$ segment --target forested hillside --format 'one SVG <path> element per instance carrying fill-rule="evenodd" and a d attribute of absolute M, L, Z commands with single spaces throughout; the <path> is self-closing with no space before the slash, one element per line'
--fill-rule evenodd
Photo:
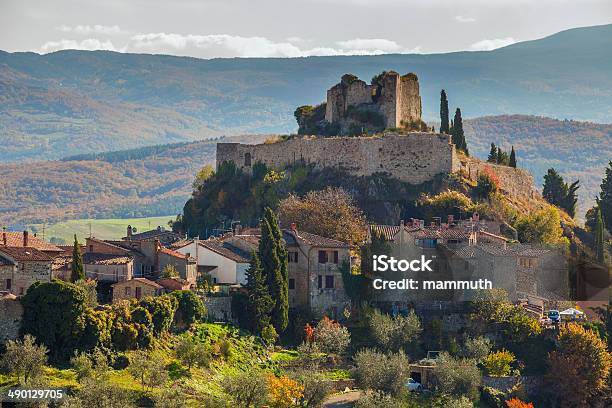
<path fill-rule="evenodd" d="M 604 174 L 604 170 L 612 156 L 612 125 L 564 120 L 557 120 L 549 118 L 523 115 L 499 116 L 478 118 L 465 122 L 466 137 L 470 151 L 473 155 L 486 160 L 491 143 L 501 146 L 503 150 L 510 151 L 512 144 L 516 150 L 518 166 L 525 168 L 534 175 L 537 187 L 541 190 L 544 175 L 549 168 L 553 167 L 564 177 L 566 182 L 580 181 L 581 186 L 579 190 L 578 217 L 582 218 L 586 210 L 592 206 Z"/>
<path fill-rule="evenodd" d="M 16 228 L 28 224 L 80 218 L 126 218 L 175 214 L 180 212 L 191 191 L 191 185 L 197 171 L 206 164 L 214 165 L 216 140 L 187 143 L 181 143 L 93 155 L 78 156 L 59 161 L 0 164 L 0 225 Z M 263 141 L 263 135 L 222 139 L 226 141 Z"/>
<path fill-rule="evenodd" d="M 440 88 L 447 89 L 451 107 L 461 106 L 464 118 L 515 113 L 612 123 L 612 25 L 567 30 L 543 39 L 521 43 L 492 51 L 420 55 L 341 56 L 298 58 L 199 59 L 158 55 L 124 54 L 105 51 L 63 51 L 44 55 L 0 52 L 0 161 L 56 159 L 75 154 L 126 149 L 158 144 L 198 140 L 205 137 L 231 134 L 296 132 L 297 127 L 293 115 L 296 106 L 323 102 L 326 91 L 347 71 L 367 80 L 384 69 L 416 73 L 420 81 L 424 121 L 438 121 Z"/>

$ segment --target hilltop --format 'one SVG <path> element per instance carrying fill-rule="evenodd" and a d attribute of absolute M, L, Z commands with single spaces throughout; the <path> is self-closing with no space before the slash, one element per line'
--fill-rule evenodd
<path fill-rule="evenodd" d="M 612 25 L 568 30 L 539 40 L 526 42 L 487 52 L 464 52 L 424 55 L 339 56 L 284 59 L 241 58 L 204 60 L 192 58 L 157 55 L 122 54 L 104 51 L 63 51 L 44 55 L 0 52 L 0 146 L 0 159 L 5 161 L 54 159 L 73 154 L 105 151 L 192 140 L 223 134 L 294 132 L 297 127 L 292 115 L 296 105 L 320 103 L 324 98 L 324 89 L 330 88 L 342 74 L 349 72 L 362 78 L 370 78 L 385 68 L 403 72 L 412 71 L 418 74 L 423 102 L 423 120 L 437 120 L 440 87 L 449 92 L 451 105 L 461 104 L 465 117 L 519 113 L 612 123 L 612 53 Z"/>

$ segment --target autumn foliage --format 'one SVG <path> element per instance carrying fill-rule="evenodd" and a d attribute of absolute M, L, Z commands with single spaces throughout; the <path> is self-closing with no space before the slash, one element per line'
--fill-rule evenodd
<path fill-rule="evenodd" d="M 286 376 L 278 377 L 272 374 L 269 374 L 267 379 L 270 392 L 271 401 L 274 408 L 286 408 L 294 406 L 298 400 L 302 398 L 304 390 L 304 387 L 294 380 Z"/>
<path fill-rule="evenodd" d="M 506 401 L 506 404 L 507 408 L 534 408 L 534 404 L 521 401 L 521 400 L 516 398 L 512 398 L 512 399 Z"/>

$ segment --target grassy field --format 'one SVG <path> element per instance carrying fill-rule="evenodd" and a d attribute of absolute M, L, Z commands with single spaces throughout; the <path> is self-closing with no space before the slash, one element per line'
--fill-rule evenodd
<path fill-rule="evenodd" d="M 124 219 L 83 219 L 66 221 L 44 226 L 44 235 L 46 240 L 50 240 L 53 238 L 63 239 L 68 244 L 72 243 L 74 233 L 81 243 L 87 237 L 89 237 L 91 227 L 91 235 L 100 239 L 119 239 L 126 235 L 126 231 L 128 224 L 136 228 L 138 232 L 141 232 L 161 226 L 168 228 L 168 222 L 176 217 L 174 216 L 163 216 L 159 217 L 155 217 Z M 43 224 L 37 224 L 32 226 L 39 236 L 43 235 Z"/>

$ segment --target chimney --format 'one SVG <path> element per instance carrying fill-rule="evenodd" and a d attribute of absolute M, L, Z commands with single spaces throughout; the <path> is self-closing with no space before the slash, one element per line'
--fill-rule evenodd
<path fill-rule="evenodd" d="M 28 231 L 23 230 L 23 247 L 28 247 L 29 241 L 29 235 Z"/>
<path fill-rule="evenodd" d="M 449 226 L 454 223 L 454 216 L 453 214 L 449 214 L 447 218 L 447 222 Z"/>
<path fill-rule="evenodd" d="M 128 225 L 127 230 L 127 237 L 129 240 L 132 236 L 133 230 L 131 225 Z"/>
<path fill-rule="evenodd" d="M 159 253 L 161 249 L 160 241 L 157 239 L 154 240 L 154 271 L 159 274 Z"/>
<path fill-rule="evenodd" d="M 472 216 L 472 221 L 474 222 L 478 222 L 479 220 L 479 215 L 476 211 Z"/>
<path fill-rule="evenodd" d="M 7 246 L 7 242 L 6 227 L 3 227 L 3 234 L 2 232 L 3 244 L 5 246 Z"/>

